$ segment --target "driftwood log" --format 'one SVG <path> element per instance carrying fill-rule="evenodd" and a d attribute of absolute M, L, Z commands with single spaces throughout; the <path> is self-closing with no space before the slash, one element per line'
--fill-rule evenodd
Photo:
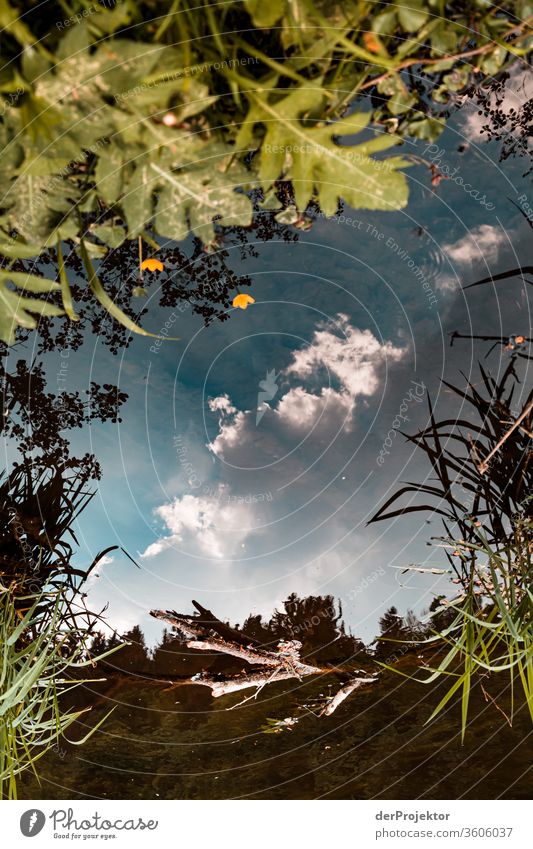
<path fill-rule="evenodd" d="M 280 641 L 275 650 L 268 650 L 242 632 L 224 623 L 197 602 L 192 602 L 198 613 L 192 615 L 180 614 L 173 611 L 151 610 L 152 616 L 172 626 L 183 640 L 185 646 L 192 649 L 228 655 L 242 660 L 250 667 L 240 674 L 223 678 L 205 673 L 195 675 L 187 682 L 209 687 L 213 697 L 216 698 L 254 687 L 256 692 L 228 710 L 232 709 L 257 696 L 264 687 L 277 681 L 295 679 L 302 680 L 310 675 L 330 674 L 336 670 L 308 664 L 301 659 L 300 652 L 302 645 L 298 640 Z M 379 675 L 360 677 L 357 669 L 339 691 L 328 700 L 319 715 L 330 716 L 351 693 L 363 686 L 376 682 Z"/>

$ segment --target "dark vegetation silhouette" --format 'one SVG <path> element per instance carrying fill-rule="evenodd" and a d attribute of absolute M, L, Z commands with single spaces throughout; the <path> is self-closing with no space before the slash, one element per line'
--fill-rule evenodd
<path fill-rule="evenodd" d="M 394 607 L 389 608 L 380 619 L 380 636 L 369 646 L 347 631 L 343 621 L 341 604 L 331 596 L 309 596 L 302 598 L 293 593 L 288 596 L 280 610 L 275 610 L 269 620 L 265 620 L 259 615 L 251 615 L 246 618 L 241 628 L 222 621 L 195 602 L 205 613 L 194 617 L 194 622 L 202 622 L 206 628 L 214 628 L 217 634 L 229 643 L 272 651 L 279 643 L 297 640 L 302 643 L 301 658 L 307 663 L 315 663 L 333 669 L 344 679 L 352 665 L 375 669 L 374 660 L 388 658 L 397 651 L 398 643 L 405 645 L 408 651 L 413 650 L 417 641 L 431 631 L 410 611 L 402 618 Z M 96 656 L 114 647 L 123 640 L 126 644 L 120 652 L 100 664 L 107 673 L 130 674 L 188 683 L 192 676 L 204 673 L 215 674 L 222 680 L 242 671 L 242 661 L 215 650 L 210 652 L 185 647 L 183 637 L 165 627 L 161 638 L 151 650 L 147 647 L 145 637 L 139 625 L 120 635 L 114 633 L 107 635 L 101 631 L 94 635 L 92 650 Z"/>
<path fill-rule="evenodd" d="M 513 423 L 521 416 L 514 412 L 516 391 L 520 384 L 513 357 L 501 377 L 497 381 L 479 364 L 481 389 L 465 377 L 465 388 L 443 381 L 445 385 L 472 409 L 475 416 L 447 419 L 437 422 L 429 399 L 430 425 L 406 439 L 425 451 L 436 477 L 429 483 L 408 483 L 391 496 L 379 509 L 370 521 L 375 522 L 415 512 L 434 512 L 441 516 L 448 536 L 453 537 L 452 524 L 461 539 L 470 542 L 477 539 L 477 528 L 482 527 L 491 542 L 506 540 L 514 516 L 521 511 L 526 519 L 533 517 L 533 504 L 528 499 L 532 491 L 533 469 L 531 453 L 532 409 L 533 390 L 522 397 L 520 410 L 526 414 L 518 426 L 513 428 Z M 460 563 L 448 551 L 447 558 L 458 579 L 468 580 L 468 564 Z M 428 500 L 401 506 L 402 499 L 413 494 L 424 495 Z"/>
<path fill-rule="evenodd" d="M 523 176 L 527 176 L 533 168 L 533 153 L 531 143 L 533 132 L 533 100 L 527 97 L 525 89 L 527 76 L 524 76 L 521 86 L 516 93 L 520 105 L 507 108 L 505 103 L 513 80 L 511 73 L 507 70 L 501 70 L 498 74 L 484 81 L 483 85 L 474 85 L 466 92 L 466 96 L 473 99 L 479 108 L 478 114 L 486 118 L 486 123 L 482 125 L 481 132 L 488 140 L 501 142 L 500 163 L 510 158 L 519 157 L 532 162 Z"/>
<path fill-rule="evenodd" d="M 299 240 L 298 231 L 277 221 L 273 212 L 257 209 L 250 228 L 235 227 L 219 229 L 216 242 L 208 249 L 199 238 L 192 236 L 178 247 L 161 246 L 157 254 L 165 269 L 157 273 L 144 272 L 141 279 L 138 253 L 129 241 L 108 252 L 98 269 L 98 276 L 108 295 L 127 316 L 138 323 L 155 303 L 170 314 L 177 309 L 179 314 L 189 309 L 208 325 L 215 320 L 228 321 L 232 299 L 238 290 L 251 286 L 252 278 L 235 270 L 244 260 L 260 256 L 256 244 L 276 240 L 290 243 Z M 75 351 L 81 348 L 90 332 L 115 355 L 128 348 L 132 338 L 130 331 L 114 318 L 94 298 L 86 283 L 83 263 L 72 242 L 67 242 L 64 251 L 64 260 L 79 321 L 73 322 L 66 315 L 52 318 L 40 316 L 36 331 L 17 329 L 17 341 L 26 342 L 35 333 L 36 355 L 56 350 L 69 349 Z M 57 251 L 51 247 L 40 256 L 38 262 L 19 259 L 12 264 L 12 270 L 40 275 L 57 274 Z M 290 203 L 290 191 L 286 184 L 279 182 L 278 193 L 285 205 Z M 61 294 L 52 292 L 48 296 L 49 302 L 57 306 L 61 305 Z M 85 216 L 85 225 L 90 226 L 92 216 Z"/>

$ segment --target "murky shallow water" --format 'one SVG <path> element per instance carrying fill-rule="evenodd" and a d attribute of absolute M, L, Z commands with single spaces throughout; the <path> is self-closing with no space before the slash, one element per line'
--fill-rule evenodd
<path fill-rule="evenodd" d="M 504 798 L 525 799 L 531 797 L 531 725 L 523 706 L 517 710 L 512 730 L 478 690 L 474 693 L 469 729 L 463 746 L 459 736 L 460 712 L 454 708 L 426 727 L 424 723 L 444 690 L 410 683 L 390 673 L 377 684 L 351 697 L 332 717 L 318 719 L 310 715 L 290 731 L 274 734 L 260 732 L 266 717 L 282 718 L 292 713 L 296 702 L 308 702 L 329 690 L 323 681 L 288 688 L 276 683 L 254 700 L 232 712 L 223 709 L 238 697 L 212 700 L 207 687 L 187 686 L 168 689 L 168 685 L 127 678 L 111 680 L 105 699 L 93 712 L 92 721 L 113 703 L 118 706 L 102 732 L 80 749 L 67 746 L 41 760 L 42 786 L 27 774 L 22 781 L 21 797 L 38 799 L 91 798 L 197 799 L 220 798 L 305 799 L 318 798 L 395 799 Z M 413 662 L 402 665 L 403 671 L 415 671 Z"/>

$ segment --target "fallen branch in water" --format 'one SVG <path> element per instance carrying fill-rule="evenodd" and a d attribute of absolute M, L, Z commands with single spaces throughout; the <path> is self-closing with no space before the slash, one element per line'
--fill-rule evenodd
<path fill-rule="evenodd" d="M 257 688 L 258 692 L 267 684 L 282 680 L 287 680 L 297 677 L 294 672 L 280 667 L 269 674 L 253 673 L 251 672 L 229 678 L 225 681 L 221 681 L 211 676 L 199 674 L 191 679 L 192 683 L 211 687 L 212 696 L 216 698 L 253 687 Z M 315 674 L 322 672 L 319 668 L 308 667 L 314 671 L 305 673 L 306 675 Z"/>
<path fill-rule="evenodd" d="M 175 628 L 183 638 L 185 646 L 192 649 L 223 654 L 238 658 L 250 665 L 250 670 L 234 676 L 223 678 L 200 672 L 185 682 L 209 687 L 214 699 L 246 689 L 256 688 L 256 693 L 228 709 L 232 709 L 256 697 L 265 686 L 278 681 L 296 678 L 300 680 L 311 675 L 336 673 L 340 670 L 307 664 L 300 657 L 301 644 L 298 640 L 280 641 L 275 650 L 265 650 L 255 641 L 248 639 L 246 635 L 224 623 L 197 603 L 193 602 L 200 615 L 179 614 L 174 611 L 151 610 L 151 615 Z M 329 717 L 352 692 L 365 684 L 377 682 L 379 675 L 366 678 L 351 678 L 328 702 L 319 715 Z M 269 667 L 268 671 L 252 668 L 258 666 Z"/>
<path fill-rule="evenodd" d="M 355 678 L 350 681 L 337 692 L 327 703 L 318 716 L 331 716 L 343 701 L 351 695 L 355 690 L 364 685 L 370 683 L 375 683 L 380 676 L 376 675 L 370 678 Z"/>
<path fill-rule="evenodd" d="M 323 671 L 321 668 L 310 666 L 301 662 L 299 658 L 299 649 L 301 645 L 298 641 L 287 642 L 283 641 L 279 643 L 277 651 L 268 651 L 254 645 L 245 645 L 244 635 L 240 634 L 241 643 L 231 642 L 218 636 L 212 636 L 210 632 L 220 630 L 216 622 L 205 625 L 199 623 L 199 617 L 193 617 L 170 611 L 153 610 L 150 615 L 171 625 L 184 637 L 184 644 L 189 648 L 206 651 L 214 651 L 239 658 L 252 665 L 265 665 L 273 667 L 282 667 L 287 663 L 292 663 L 294 667 L 290 677 L 301 677 Z"/>

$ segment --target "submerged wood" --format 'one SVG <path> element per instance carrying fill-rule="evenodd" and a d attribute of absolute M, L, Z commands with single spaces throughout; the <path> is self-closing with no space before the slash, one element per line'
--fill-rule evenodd
<path fill-rule="evenodd" d="M 317 674 L 330 674 L 338 670 L 316 666 L 303 662 L 300 657 L 301 642 L 280 640 L 276 651 L 263 649 L 254 641 L 247 641 L 246 635 L 231 628 L 195 602 L 195 606 L 201 615 L 190 616 L 172 611 L 152 610 L 151 615 L 175 628 L 183 637 L 185 645 L 189 648 L 202 651 L 220 653 L 241 659 L 251 666 L 268 666 L 268 670 L 251 669 L 238 675 L 224 678 L 203 673 L 191 677 L 187 683 L 210 687 L 214 699 L 246 689 L 256 688 L 256 696 L 266 685 L 283 680 L 298 679 Z M 326 704 L 318 716 L 329 716 L 357 689 L 363 685 L 376 682 L 380 676 L 351 678 Z M 232 639 L 225 639 L 226 635 L 231 635 Z"/>
<path fill-rule="evenodd" d="M 254 687 L 258 690 L 271 683 L 283 680 L 287 680 L 300 677 L 291 670 L 280 667 L 269 673 L 256 673 L 252 672 L 232 677 L 224 681 L 219 680 L 211 676 L 205 675 L 199 675 L 198 677 L 191 679 L 192 683 L 207 686 L 211 688 L 212 696 L 216 698 L 243 690 Z M 307 671 L 304 675 L 318 674 L 322 672 L 321 668 L 307 667 L 311 671 Z"/>
<path fill-rule="evenodd" d="M 369 678 L 354 678 L 339 690 L 328 702 L 318 716 L 331 716 L 343 701 L 347 698 L 357 689 L 366 684 L 378 682 L 379 676 L 376 675 Z"/>

